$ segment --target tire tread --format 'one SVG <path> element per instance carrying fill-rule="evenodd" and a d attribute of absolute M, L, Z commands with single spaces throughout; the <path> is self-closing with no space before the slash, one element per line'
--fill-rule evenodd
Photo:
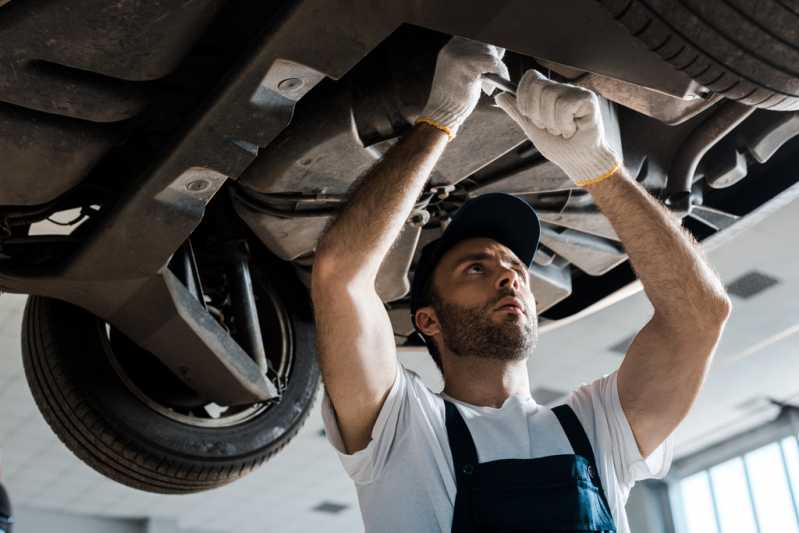
<path fill-rule="evenodd" d="M 700 8 L 692 7 L 688 0 L 597 0 L 634 36 L 677 69 L 685 72 L 699 83 L 714 92 L 746 104 L 776 110 L 799 110 L 799 84 L 798 73 L 789 59 L 783 65 L 778 60 L 765 56 L 755 45 L 749 46 L 732 36 L 730 30 L 723 27 L 725 21 L 714 21 L 697 12 Z M 735 57 L 737 62 L 733 65 L 731 60 L 722 60 L 697 42 L 696 29 L 690 34 L 677 28 L 659 12 L 665 5 L 672 6 L 692 18 L 705 33 L 712 34 L 718 41 L 717 45 L 726 51 L 723 57 Z M 739 6 L 729 0 L 716 0 L 723 8 L 733 10 L 749 24 L 762 30 L 771 45 L 784 49 L 789 57 L 795 53 L 799 57 L 799 43 L 792 43 L 783 35 L 768 27 L 764 22 L 748 14 Z M 754 65 L 767 76 L 755 79 L 743 65 Z M 795 23 L 799 27 L 799 13 L 790 10 L 781 2 L 777 3 L 796 17 Z M 680 50 L 675 54 L 666 44 L 680 42 Z M 698 72 L 693 74 L 688 70 L 698 63 L 705 66 Z M 694 56 L 685 65 L 683 55 Z M 673 37 L 663 41 L 664 35 Z"/>
<path fill-rule="evenodd" d="M 33 296 L 28 299 L 24 314 L 22 342 L 23 360 L 26 377 L 35 402 L 46 421 L 61 441 L 81 460 L 106 476 L 132 487 L 151 492 L 174 494 L 190 493 L 222 486 L 247 474 L 283 449 L 306 422 L 317 395 L 316 391 L 296 424 L 279 438 L 279 442 L 254 459 L 248 458 L 227 464 L 220 464 L 201 467 L 191 464 L 182 466 L 144 450 L 133 441 L 118 433 L 87 400 L 88 391 L 80 391 L 73 385 L 68 372 L 63 368 L 52 328 L 54 318 L 52 309 L 47 309 L 50 299 Z"/>

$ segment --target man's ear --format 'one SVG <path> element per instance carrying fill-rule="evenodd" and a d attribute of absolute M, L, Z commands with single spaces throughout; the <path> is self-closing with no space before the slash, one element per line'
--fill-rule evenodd
<path fill-rule="evenodd" d="M 420 330 L 427 336 L 432 337 L 440 333 L 440 325 L 435 311 L 432 306 L 427 306 L 417 309 L 415 316 L 416 323 Z"/>

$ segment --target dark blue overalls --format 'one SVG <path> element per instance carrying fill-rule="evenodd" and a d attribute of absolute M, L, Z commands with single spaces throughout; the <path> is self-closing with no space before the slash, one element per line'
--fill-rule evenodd
<path fill-rule="evenodd" d="M 452 527 L 452 533 L 503 532 L 612 532 L 616 531 L 598 473 L 591 445 L 577 417 L 569 406 L 561 405 L 553 409 L 575 453 L 549 456 L 532 459 L 505 459 L 479 463 L 473 439 L 461 415 L 452 403 L 445 400 L 446 426 L 455 469 L 457 490 Z"/>

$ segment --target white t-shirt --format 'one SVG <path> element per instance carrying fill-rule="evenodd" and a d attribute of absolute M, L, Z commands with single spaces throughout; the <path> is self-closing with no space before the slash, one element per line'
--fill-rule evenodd
<path fill-rule="evenodd" d="M 501 459 L 521 459 L 574 453 L 557 419 L 550 409 L 537 403 L 530 396 L 512 395 L 498 408 L 471 405 L 431 391 L 416 374 L 399 365 L 400 369 L 373 428 L 372 439 L 365 448 L 353 454 L 346 454 L 329 397 L 324 393 L 322 412 L 327 437 L 337 450 L 345 470 L 355 482 L 366 533 L 409 531 L 450 533 L 456 490 L 453 464 L 445 424 L 444 397 L 454 403 L 463 417 L 475 443 L 480 463 Z M 601 479 L 618 533 L 629 533 L 629 527 L 624 507 L 631 488 L 638 479 L 665 477 L 673 455 L 670 437 L 644 461 L 619 401 L 616 372 L 573 391 L 566 401 L 578 417 L 592 445 Z"/>

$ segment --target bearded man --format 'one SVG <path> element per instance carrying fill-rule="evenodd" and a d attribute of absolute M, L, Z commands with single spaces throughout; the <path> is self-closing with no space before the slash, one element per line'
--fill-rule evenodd
<path fill-rule="evenodd" d="M 665 475 L 671 461 L 671 433 L 688 412 L 699 390 L 732 306 L 720 281 L 698 252 L 695 241 L 625 171 L 611 140 L 615 123 L 604 121 L 597 96 L 585 89 L 548 80 L 535 71 L 524 73 L 515 98 L 504 92 L 495 101 L 523 129 L 538 150 L 590 194 L 616 230 L 654 308 L 654 315 L 638 334 L 618 370 L 574 391 L 563 404 L 549 409 L 531 398 L 527 361 L 537 344 L 537 319 L 529 272 L 539 237 L 539 221 L 529 203 L 508 194 L 484 194 L 462 205 L 439 239 L 424 246 L 417 262 L 411 288 L 411 319 L 442 372 L 445 385 L 442 393 L 435 393 L 397 361 L 394 336 L 387 312 L 374 287 L 379 268 L 409 217 L 438 158 L 478 102 L 485 73 L 507 77 L 501 49 L 455 37 L 440 52 L 429 100 L 413 129 L 356 185 L 347 204 L 319 241 L 311 282 L 319 357 L 326 391 L 322 408 L 327 435 L 356 486 L 366 532 L 629 531 L 624 505 L 635 481 Z"/>

